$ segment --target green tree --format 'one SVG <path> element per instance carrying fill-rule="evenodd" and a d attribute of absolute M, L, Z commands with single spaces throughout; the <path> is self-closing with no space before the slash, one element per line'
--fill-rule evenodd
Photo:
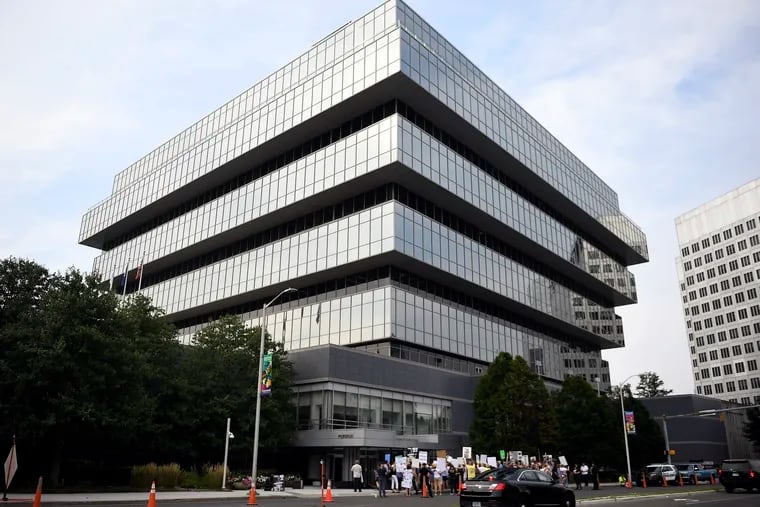
<path fill-rule="evenodd" d="M 558 433 L 556 417 L 547 391 L 539 376 L 535 374 L 525 360 L 519 356 L 513 358 L 509 353 L 500 353 L 480 380 L 473 399 L 474 417 L 470 430 L 470 437 L 474 448 L 494 453 L 501 449 L 522 449 L 527 451 L 550 450 L 556 445 Z"/>
<path fill-rule="evenodd" d="M 56 485 L 67 460 L 115 462 L 120 458 L 129 459 L 130 449 L 151 425 L 154 405 L 149 391 L 150 385 L 162 385 L 165 381 L 158 374 L 167 346 L 176 345 L 172 328 L 144 298 L 131 298 L 121 305 L 115 295 L 101 289 L 99 280 L 72 269 L 63 274 L 49 275 L 44 268 L 32 262 L 10 259 L 0 263 L 0 287 L 6 317 L 0 327 L 0 341 L 5 348 L 0 364 L 0 434 L 17 434 L 19 445 L 26 449 L 27 473 L 46 474 Z"/>
<path fill-rule="evenodd" d="M 0 330 L 4 327 L 21 323 L 27 324 L 38 309 L 40 301 L 48 289 L 51 280 L 51 276 L 47 269 L 32 261 L 11 257 L 0 261 Z M 7 346 L 2 347 L 6 350 Z"/>
<path fill-rule="evenodd" d="M 756 408 L 751 409 L 747 410 L 747 419 L 744 424 L 743 430 L 745 437 L 749 439 L 752 443 L 754 448 L 760 452 L 760 409 Z"/>
<path fill-rule="evenodd" d="M 646 372 L 639 375 L 640 380 L 635 392 L 635 396 L 642 398 L 661 396 L 665 396 L 672 393 L 672 389 L 663 389 L 664 383 L 656 373 L 652 372 Z"/>
<path fill-rule="evenodd" d="M 194 399 L 188 423 L 194 436 L 190 457 L 195 464 L 200 464 L 218 451 L 223 433 L 219 430 L 228 416 L 233 419 L 241 437 L 246 436 L 235 440 L 234 446 L 252 449 L 255 417 L 260 339 L 260 328 L 249 328 L 237 316 L 226 316 L 206 326 L 194 336 L 193 346 L 187 348 L 184 367 L 185 373 L 193 380 L 188 382 L 190 399 Z M 296 425 L 292 388 L 293 369 L 282 344 L 273 342 L 268 333 L 265 339 L 265 349 L 273 354 L 273 384 L 272 395 L 262 399 L 260 445 L 263 449 L 287 446 L 291 441 Z"/>
<path fill-rule="evenodd" d="M 579 376 L 571 376 L 565 379 L 562 389 L 553 396 L 557 416 L 560 422 L 559 429 L 561 440 L 560 451 L 572 462 L 593 462 L 599 464 L 613 464 L 618 463 L 623 445 L 621 427 L 616 416 L 620 412 L 614 410 L 614 405 L 610 404 L 607 398 L 598 396 L 595 390 L 586 380 Z"/>

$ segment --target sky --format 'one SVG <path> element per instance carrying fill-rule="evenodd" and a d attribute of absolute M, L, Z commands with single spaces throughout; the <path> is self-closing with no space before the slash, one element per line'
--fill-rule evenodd
<path fill-rule="evenodd" d="M 613 384 L 644 371 L 655 371 L 674 393 L 692 393 L 694 389 L 675 266 L 678 251 L 673 218 L 760 175 L 760 2 L 736 0 L 607 1 L 409 0 L 408 4 L 506 91 L 618 193 L 622 210 L 647 233 L 651 262 L 630 268 L 637 277 L 639 304 L 617 309 L 624 320 L 627 347 L 603 353 L 610 363 Z M 32 259 L 57 272 L 72 266 L 89 272 L 97 251 L 77 244 L 81 217 L 87 209 L 108 196 L 116 173 L 303 52 L 333 30 L 371 10 L 380 0 L 204 1 L 200 0 L 20 1 L 0 1 L 0 181 L 0 258 L 11 256 Z"/>

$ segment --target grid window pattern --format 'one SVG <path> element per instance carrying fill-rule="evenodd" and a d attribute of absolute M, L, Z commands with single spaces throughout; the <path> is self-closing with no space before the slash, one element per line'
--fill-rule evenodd
<path fill-rule="evenodd" d="M 693 241 L 688 245 L 682 245 L 679 275 L 682 282 L 682 296 L 689 301 L 683 305 L 688 310 L 687 321 L 694 331 L 708 330 L 708 347 L 713 372 L 721 370 L 727 382 L 714 386 L 714 392 L 724 399 L 736 390 L 754 389 L 752 396 L 760 395 L 760 385 L 747 387 L 747 373 L 756 370 L 760 352 L 754 347 L 760 338 L 760 306 L 754 304 L 757 300 L 757 281 L 753 272 L 760 267 L 760 247 L 757 240 L 752 239 L 756 234 L 756 218 L 748 217 L 724 226 L 719 230 L 706 233 L 702 240 Z M 695 383 L 707 392 L 709 377 L 701 376 Z M 729 347 L 717 347 L 714 337 L 716 333 L 720 342 L 728 342 Z M 711 275 L 708 260 L 718 272 Z M 697 333 L 696 341 L 702 343 L 702 333 Z M 731 358 L 743 358 L 742 362 L 733 362 Z M 699 275 L 707 272 L 707 280 Z M 704 260 L 704 264 L 695 262 L 700 258 Z M 698 354 L 692 353 L 692 358 L 697 358 Z"/>
<path fill-rule="evenodd" d="M 402 29 L 402 71 L 522 163 L 559 191 L 645 257 L 647 253 L 644 234 L 637 226 L 620 212 L 617 196 L 608 186 L 481 71 L 416 14 L 399 1 L 399 23 Z"/>
<path fill-rule="evenodd" d="M 400 67 L 400 42 L 393 9 L 385 4 L 318 44 L 298 59 L 248 90 L 151 153 L 117 176 L 112 195 L 89 210 L 84 216 L 80 233 L 81 241 L 176 190 L 297 125 L 397 72 Z"/>

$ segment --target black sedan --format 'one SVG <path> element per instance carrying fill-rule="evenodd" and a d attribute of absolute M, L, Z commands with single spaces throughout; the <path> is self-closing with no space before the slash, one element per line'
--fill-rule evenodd
<path fill-rule="evenodd" d="M 543 472 L 529 469 L 503 469 L 485 472 L 466 481 L 460 497 L 460 507 L 493 507 L 506 505 L 517 507 L 550 506 L 561 507 L 575 507 L 575 497 L 573 492 Z"/>

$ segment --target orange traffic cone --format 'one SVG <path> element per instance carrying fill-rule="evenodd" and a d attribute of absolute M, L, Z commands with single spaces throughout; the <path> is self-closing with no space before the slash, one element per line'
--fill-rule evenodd
<path fill-rule="evenodd" d="M 429 496 L 427 486 L 427 481 L 424 479 L 422 479 L 422 498 L 428 498 Z"/>
<path fill-rule="evenodd" d="M 255 486 L 252 484 L 249 495 L 249 499 L 248 500 L 247 505 L 257 505 L 256 499 Z"/>
<path fill-rule="evenodd" d="M 41 503 L 42 485 L 43 478 L 39 477 L 34 499 L 33 503 L 33 507 L 40 507 Z"/>
<path fill-rule="evenodd" d="M 156 507 L 156 490 L 155 481 L 153 481 L 151 486 L 147 507 Z"/>
<path fill-rule="evenodd" d="M 331 486 L 331 480 L 328 480 L 325 498 L 324 501 L 326 503 L 330 503 L 334 502 L 332 495 Z"/>
<path fill-rule="evenodd" d="M 642 473 L 642 486 L 643 488 L 647 488 L 646 478 L 646 474 L 644 473 Z"/>
<path fill-rule="evenodd" d="M 668 486 L 668 482 L 666 478 L 663 475 L 662 480 L 662 485 L 663 487 L 667 487 Z"/>
<path fill-rule="evenodd" d="M 628 489 L 632 489 L 632 482 L 629 478 L 626 482 L 625 487 Z"/>
<path fill-rule="evenodd" d="M 679 473 L 679 486 L 683 487 L 684 485 L 683 478 Z"/>
<path fill-rule="evenodd" d="M 716 484 L 714 475 L 712 474 L 710 474 L 710 483 L 711 485 L 715 485 Z"/>
<path fill-rule="evenodd" d="M 458 479 L 458 495 L 461 496 L 461 493 L 463 488 L 463 484 L 461 474 Z"/>

